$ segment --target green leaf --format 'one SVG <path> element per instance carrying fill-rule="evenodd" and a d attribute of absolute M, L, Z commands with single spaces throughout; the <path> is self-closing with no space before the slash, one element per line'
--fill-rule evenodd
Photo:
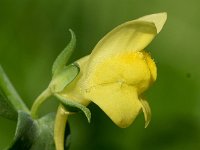
<path fill-rule="evenodd" d="M 37 122 L 37 136 L 34 141 L 34 143 L 31 148 L 31 150 L 37 150 L 41 149 L 44 150 L 42 149 L 51 150 L 55 150 L 54 137 L 53 139 L 54 127 L 54 123 L 55 115 L 56 114 L 53 113 L 49 114 L 34 122 Z"/>
<path fill-rule="evenodd" d="M 78 103 L 74 101 L 66 99 L 66 98 L 59 95 L 60 94 L 55 94 L 55 95 L 60 101 L 66 109 L 67 110 L 71 112 L 77 112 L 81 110 L 85 115 L 89 123 L 90 123 L 91 117 L 91 113 L 89 109 L 85 106 Z"/>
<path fill-rule="evenodd" d="M 74 64 L 71 64 L 65 67 L 64 68 L 60 73 L 55 76 L 54 77 L 52 80 L 51 84 L 50 82 L 50 87 L 53 92 L 60 92 L 70 83 L 75 79 L 80 71 L 80 69 L 77 64 L 73 63 Z"/>
<path fill-rule="evenodd" d="M 11 83 L 5 73 L 2 67 L 0 65 L 0 116 L 10 119 L 14 119 L 14 121 L 17 117 L 17 111 L 22 110 L 28 113 L 29 113 L 29 110 L 23 101 L 20 97 Z"/>
<path fill-rule="evenodd" d="M 38 127 L 36 122 L 31 119 L 30 115 L 22 111 L 19 111 L 18 120 L 15 136 L 14 141 L 12 145 L 8 150 L 29 150 L 33 144 L 35 139 L 36 139 L 38 132 Z"/>
<path fill-rule="evenodd" d="M 76 45 L 76 37 L 73 31 L 71 29 L 69 30 L 71 34 L 71 39 L 69 43 L 65 49 L 60 53 L 54 62 L 52 68 L 52 72 L 53 76 L 57 74 L 64 68 L 68 61 Z"/>
<path fill-rule="evenodd" d="M 46 115 L 40 119 L 38 120 L 33 120 L 30 115 L 25 112 L 21 111 L 19 111 L 18 120 L 15 137 L 13 143 L 10 148 L 7 149 L 10 150 L 55 150 L 54 135 L 54 127 L 55 113 L 51 113 Z M 66 126 L 65 141 L 65 149 L 68 149 L 69 147 L 69 136 L 70 134 L 69 125 Z"/>

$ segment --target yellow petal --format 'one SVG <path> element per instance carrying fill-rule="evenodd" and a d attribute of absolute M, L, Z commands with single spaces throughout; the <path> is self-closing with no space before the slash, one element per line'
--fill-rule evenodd
<path fill-rule="evenodd" d="M 103 61 L 104 58 L 126 51 L 136 51 L 134 52 L 139 51 L 144 49 L 153 39 L 157 33 L 154 23 L 145 21 L 133 20 L 120 25 L 114 29 L 102 38 L 97 44 L 91 54 L 90 60 L 93 60 L 95 57 L 95 61 Z"/>
<path fill-rule="evenodd" d="M 145 52 L 142 53 L 145 55 L 147 64 L 151 73 L 151 82 L 154 82 L 156 80 L 157 76 L 157 69 L 156 65 L 154 61 L 151 57 L 149 53 Z"/>
<path fill-rule="evenodd" d="M 129 21 L 120 25 L 115 28 L 110 32 L 103 37 L 97 44 L 91 54 L 90 60 L 93 60 L 95 57 L 95 62 L 100 62 L 101 60 L 102 62 L 105 57 L 109 57 L 115 54 L 126 51 L 140 51 L 144 49 L 153 39 L 156 35 L 156 34 L 160 32 L 167 19 L 167 13 L 158 13 L 156 14 L 148 15 L 135 20 Z M 95 64 L 89 64 L 93 66 Z"/>
<path fill-rule="evenodd" d="M 160 13 L 148 15 L 140 18 L 137 20 L 152 22 L 155 24 L 157 31 L 157 33 L 159 33 L 163 27 L 167 19 L 167 13 L 165 12 L 161 13 Z"/>
<path fill-rule="evenodd" d="M 114 83 L 98 85 L 99 86 L 94 87 L 88 91 L 87 90 L 86 96 L 89 100 L 90 99 L 102 109 L 111 119 L 114 123 L 120 127 L 124 128 L 129 126 L 134 120 L 138 114 L 141 108 L 141 104 L 139 100 L 138 101 L 138 96 L 135 88 L 126 84 L 125 84 L 118 82 L 119 83 Z"/>
<path fill-rule="evenodd" d="M 149 105 L 147 101 L 142 99 L 140 101 L 142 106 L 142 110 L 144 114 L 145 122 L 145 129 L 147 127 L 151 119 L 151 110 Z"/>
<path fill-rule="evenodd" d="M 119 82 L 123 82 L 129 85 L 134 86 L 139 94 L 146 90 L 148 87 L 150 83 L 151 77 L 150 71 L 148 65 L 146 61 L 146 57 L 144 56 L 143 52 L 130 52 L 128 53 L 124 52 L 124 53 L 119 54 L 106 59 L 101 63 L 97 64 L 95 68 L 90 68 L 92 69 L 90 73 L 91 74 L 88 74 L 83 82 L 84 82 L 83 87 L 83 89 L 87 90 L 95 86 L 102 84 L 114 83 Z M 112 91 L 112 89 L 109 90 Z"/>
<path fill-rule="evenodd" d="M 86 71 L 86 76 L 85 85 L 89 84 L 87 83 L 90 77 L 89 76 L 98 69 L 98 65 L 103 63 L 106 59 L 111 58 L 116 55 L 119 55 L 123 53 L 131 53 L 140 51 L 144 49 L 153 39 L 157 33 L 156 27 L 154 23 L 153 22 L 137 20 L 133 20 L 125 23 L 117 27 L 110 32 L 104 37 L 101 39 L 92 52 L 90 56 L 88 65 Z"/>

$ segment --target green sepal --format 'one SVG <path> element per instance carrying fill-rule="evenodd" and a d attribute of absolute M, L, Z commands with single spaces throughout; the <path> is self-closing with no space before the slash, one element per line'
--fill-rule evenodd
<path fill-rule="evenodd" d="M 72 112 L 77 112 L 82 111 L 85 115 L 89 123 L 90 123 L 91 119 L 91 113 L 89 109 L 85 106 L 81 104 L 74 101 L 68 99 L 64 97 L 59 95 L 60 94 L 55 94 L 55 95 L 60 101 L 66 109 L 68 111 L 74 113 Z"/>
<path fill-rule="evenodd" d="M 6 74 L 1 66 L 0 67 L 0 116 L 4 117 L 8 119 L 15 120 L 17 119 L 17 112 L 20 110 L 22 110 L 28 113 L 29 113 L 29 110 L 17 92 L 14 87 L 9 80 Z"/>
<path fill-rule="evenodd" d="M 53 76 L 57 75 L 66 65 L 76 45 L 76 37 L 74 32 L 70 29 L 69 30 L 71 34 L 71 39 L 69 43 L 66 47 L 57 57 L 53 64 L 52 68 L 52 72 Z"/>
<path fill-rule="evenodd" d="M 53 78 L 51 82 L 49 87 L 50 87 L 52 92 L 54 93 L 56 92 L 60 92 L 70 83 L 76 78 L 80 71 L 80 69 L 78 65 L 74 63 L 64 67 L 62 71 L 60 72 L 55 76 Z"/>
<path fill-rule="evenodd" d="M 13 142 L 9 148 L 6 150 L 41 150 L 57 150 L 55 149 L 54 136 L 54 129 L 55 113 L 50 113 L 41 118 L 37 120 L 33 120 L 30 115 L 25 112 L 21 111 L 19 111 L 18 114 L 18 121 L 15 136 Z M 69 139 L 70 132 L 69 125 L 66 126 L 65 139 L 65 150 L 69 148 L 69 144 L 68 144 L 70 140 Z"/>

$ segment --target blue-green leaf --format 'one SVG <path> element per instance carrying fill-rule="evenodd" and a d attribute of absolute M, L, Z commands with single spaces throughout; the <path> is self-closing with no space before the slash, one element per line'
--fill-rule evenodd
<path fill-rule="evenodd" d="M 76 37 L 73 31 L 71 29 L 69 30 L 71 34 L 71 39 L 69 43 L 65 49 L 60 53 L 54 62 L 52 68 L 52 72 L 53 76 L 60 72 L 66 65 L 76 45 Z"/>
<path fill-rule="evenodd" d="M 31 148 L 31 150 L 37 150 L 42 149 L 51 150 L 55 150 L 55 147 L 53 135 L 54 131 L 54 123 L 55 115 L 56 114 L 52 113 L 50 114 L 49 114 L 45 116 L 40 119 L 35 121 L 37 125 L 37 135 L 34 141 L 34 143 Z"/>
<path fill-rule="evenodd" d="M 48 114 L 41 118 L 37 120 L 33 120 L 30 115 L 25 112 L 21 111 L 19 111 L 18 120 L 15 137 L 14 140 L 12 144 L 8 150 L 55 150 L 54 135 L 54 129 L 55 113 L 52 113 Z M 69 136 L 70 134 L 69 125 L 66 125 L 65 140 L 65 150 L 69 148 Z"/>
<path fill-rule="evenodd" d="M 17 126 L 15 136 L 14 141 L 12 145 L 8 150 L 30 150 L 38 134 L 38 128 L 37 123 L 33 120 L 31 119 L 30 115 L 22 111 L 19 111 Z"/>

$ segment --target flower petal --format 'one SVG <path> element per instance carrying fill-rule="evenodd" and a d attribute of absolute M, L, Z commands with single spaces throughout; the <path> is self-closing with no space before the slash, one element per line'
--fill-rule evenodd
<path fill-rule="evenodd" d="M 97 44 L 91 54 L 92 57 L 89 59 L 98 59 L 102 60 L 106 57 L 109 57 L 113 55 L 113 54 L 117 54 L 121 52 L 128 51 L 139 51 L 144 49 L 153 39 L 157 33 L 156 27 L 155 27 L 154 23 L 145 21 L 133 20 L 120 25 L 114 29 L 102 38 Z"/>
<path fill-rule="evenodd" d="M 136 89 L 132 86 L 125 84 L 118 82 L 120 83 L 114 83 L 98 85 L 99 86 L 94 87 L 88 91 L 87 90 L 86 97 L 91 100 L 96 104 L 110 117 L 112 121 L 120 127 L 123 128 L 127 127 L 131 124 L 138 114 L 141 108 L 141 104 L 139 100 L 138 101 L 138 97 Z"/>
<path fill-rule="evenodd" d="M 97 66 L 102 63 L 109 58 L 111 58 L 114 56 L 119 55 L 123 53 L 131 53 L 140 51 L 144 49 L 153 39 L 157 33 L 156 27 L 153 22 L 143 21 L 138 20 L 134 20 L 125 23 L 117 27 L 107 34 L 106 36 L 101 39 L 92 52 L 89 59 L 89 62 L 86 69 L 86 76 L 85 85 L 89 84 L 88 83 L 89 77 L 97 68 L 99 69 Z"/>
<path fill-rule="evenodd" d="M 136 88 L 138 93 L 141 93 L 146 90 L 149 86 L 151 78 L 151 74 L 148 65 L 146 61 L 146 57 L 144 56 L 143 52 L 128 52 L 130 53 L 123 52 L 125 53 L 118 54 L 106 59 L 102 62 L 98 64 L 96 64 L 95 68 L 90 67 L 88 70 L 91 69 L 90 74 L 87 75 L 83 81 L 83 89 L 88 90 L 98 85 L 112 83 L 123 82 Z M 112 89 L 109 90 L 112 91 Z"/>
<path fill-rule="evenodd" d="M 143 53 L 146 58 L 146 62 L 148 65 L 149 69 L 151 73 L 151 82 L 154 82 L 156 80 L 157 76 L 157 69 L 156 65 L 154 61 L 151 57 L 149 53 L 143 52 Z"/>
<path fill-rule="evenodd" d="M 155 24 L 157 31 L 157 33 L 159 33 L 164 25 L 167 19 L 167 13 L 166 12 L 162 12 L 162 13 L 153 14 L 142 17 L 137 20 L 139 20 L 143 21 L 152 22 Z"/>
<path fill-rule="evenodd" d="M 135 20 L 129 21 L 120 25 L 115 28 L 110 32 L 103 37 L 97 44 L 92 52 L 91 57 L 90 59 L 94 59 L 95 56 L 95 61 L 103 61 L 104 58 L 112 56 L 113 54 L 117 54 L 121 52 L 128 51 L 140 51 L 144 49 L 153 39 L 156 35 L 156 34 L 160 32 L 167 18 L 167 13 L 158 13 L 156 14 L 148 15 Z"/>
<path fill-rule="evenodd" d="M 140 101 L 142 106 L 142 110 L 144 114 L 145 120 L 145 129 L 147 127 L 151 119 L 151 110 L 149 105 L 147 101 L 142 99 Z"/>

